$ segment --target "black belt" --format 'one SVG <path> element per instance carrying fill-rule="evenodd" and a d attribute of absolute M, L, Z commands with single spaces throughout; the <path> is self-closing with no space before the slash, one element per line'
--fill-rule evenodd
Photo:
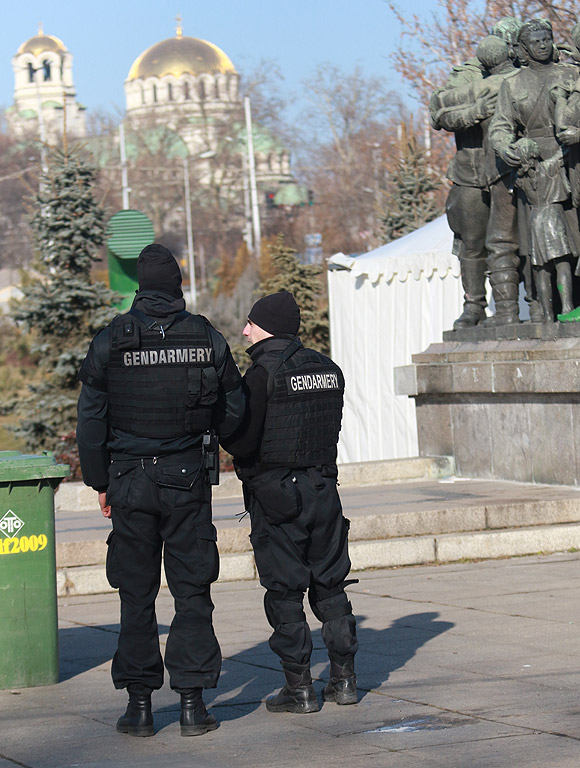
<path fill-rule="evenodd" d="M 115 454 L 111 454 L 111 462 L 119 463 L 123 462 L 139 464 L 151 464 L 156 465 L 173 464 L 177 462 L 197 462 L 202 460 L 202 449 L 197 450 L 192 450 L 160 456 L 130 456 L 124 453 Z"/>

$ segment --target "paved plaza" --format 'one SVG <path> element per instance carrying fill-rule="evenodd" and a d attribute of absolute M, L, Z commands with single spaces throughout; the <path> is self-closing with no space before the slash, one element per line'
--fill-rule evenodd
<path fill-rule="evenodd" d="M 115 594 L 63 598 L 59 603 L 61 679 L 58 685 L 0 692 L 0 768 L 148 768 L 154 766 L 210 768 L 322 768 L 329 766 L 420 768 L 504 768 L 508 766 L 576 768 L 580 760 L 580 674 L 579 670 L 580 588 L 580 554 L 575 552 L 512 559 L 370 571 L 355 574 L 361 581 L 348 589 L 358 620 L 360 647 L 357 662 L 360 703 L 346 708 L 329 703 L 311 715 L 271 714 L 265 710 L 264 698 L 283 684 L 279 664 L 267 645 L 269 631 L 262 609 L 263 590 L 256 581 L 217 584 L 214 589 L 216 629 L 224 655 L 223 670 L 217 690 L 207 692 L 207 701 L 222 726 L 214 733 L 192 738 L 180 737 L 178 697 L 167 686 L 153 696 L 156 736 L 144 740 L 115 733 L 115 723 L 126 703 L 125 693 L 113 690 L 108 672 L 118 633 L 118 599 Z M 313 674 L 319 695 L 329 668 L 318 627 L 314 634 Z M 172 616 L 172 599 L 165 588 L 160 595 L 158 616 L 163 642 Z"/>

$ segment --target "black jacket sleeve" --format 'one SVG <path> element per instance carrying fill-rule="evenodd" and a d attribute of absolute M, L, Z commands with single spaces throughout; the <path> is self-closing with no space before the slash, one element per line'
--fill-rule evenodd
<path fill-rule="evenodd" d="M 242 387 L 242 377 L 232 356 L 228 345 L 221 333 L 209 325 L 209 331 L 215 354 L 215 363 L 218 380 L 218 399 L 213 414 L 213 424 L 221 440 L 235 432 L 244 417 L 246 405 L 245 393 Z"/>
<path fill-rule="evenodd" d="M 110 461 L 107 448 L 108 434 L 106 376 L 104 362 L 108 347 L 107 328 L 93 340 L 79 372 L 79 378 L 83 383 L 77 407 L 78 418 L 76 435 L 82 474 L 84 482 L 99 492 L 106 491 L 109 482 L 108 469 Z"/>
<path fill-rule="evenodd" d="M 243 385 L 247 401 L 245 417 L 232 437 L 222 442 L 224 448 L 236 458 L 249 458 L 259 451 L 266 412 L 267 400 L 267 390 L 268 374 L 264 366 L 254 365 L 246 373 L 243 379 Z"/>

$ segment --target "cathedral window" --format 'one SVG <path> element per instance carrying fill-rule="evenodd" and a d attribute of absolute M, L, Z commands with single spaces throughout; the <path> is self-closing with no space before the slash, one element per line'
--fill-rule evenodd
<path fill-rule="evenodd" d="M 51 79 L 51 66 L 49 61 L 44 59 L 43 64 L 44 81 L 50 81 Z"/>
<path fill-rule="evenodd" d="M 156 102 L 157 102 L 157 87 L 154 83 L 153 88 L 153 101 Z"/>
<path fill-rule="evenodd" d="M 172 85 L 170 82 L 168 85 L 168 99 L 169 101 L 173 101 L 173 90 Z"/>
<path fill-rule="evenodd" d="M 187 82 L 183 84 L 183 91 L 184 99 L 188 100 L 191 99 L 190 89 L 189 82 L 188 84 Z"/>
<path fill-rule="evenodd" d="M 199 97 L 201 101 L 205 100 L 206 96 L 206 91 L 205 84 L 202 80 L 199 83 Z"/>
<path fill-rule="evenodd" d="M 28 63 L 28 68 L 29 82 L 32 83 L 35 81 L 35 70 L 31 62 Z"/>

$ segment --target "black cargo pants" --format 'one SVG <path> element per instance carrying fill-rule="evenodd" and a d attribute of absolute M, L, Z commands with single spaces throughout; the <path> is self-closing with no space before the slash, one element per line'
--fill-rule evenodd
<path fill-rule="evenodd" d="M 112 676 L 116 689 L 138 683 L 157 690 L 163 685 L 164 667 L 160 651 L 155 602 L 160 587 L 162 551 L 167 582 L 174 600 L 175 612 L 166 645 L 165 660 L 172 688 L 178 691 L 198 687 L 216 687 L 221 665 L 221 653 L 212 625 L 213 604 L 210 595 L 210 584 L 217 579 L 219 568 L 215 529 L 211 521 L 211 489 L 206 480 L 199 452 L 192 455 L 111 461 L 107 499 L 112 508 L 113 529 L 108 542 L 107 577 L 113 587 L 118 587 L 121 603 L 121 627 L 117 651 L 113 659 Z"/>
<path fill-rule="evenodd" d="M 336 467 L 319 469 L 273 470 L 260 476 L 259 492 L 251 489 L 251 483 L 245 485 L 246 500 L 251 516 L 251 540 L 261 584 L 267 589 L 264 600 L 266 616 L 273 630 L 269 643 L 273 651 L 285 662 L 303 665 L 309 663 L 312 650 L 312 638 L 303 608 L 304 593 L 308 591 L 309 602 L 315 615 L 322 624 L 322 637 L 331 658 L 341 662 L 353 656 L 357 651 L 356 624 L 351 605 L 344 590 L 345 581 L 350 569 L 348 550 L 348 521 L 343 517 L 340 499 L 337 490 Z"/>

